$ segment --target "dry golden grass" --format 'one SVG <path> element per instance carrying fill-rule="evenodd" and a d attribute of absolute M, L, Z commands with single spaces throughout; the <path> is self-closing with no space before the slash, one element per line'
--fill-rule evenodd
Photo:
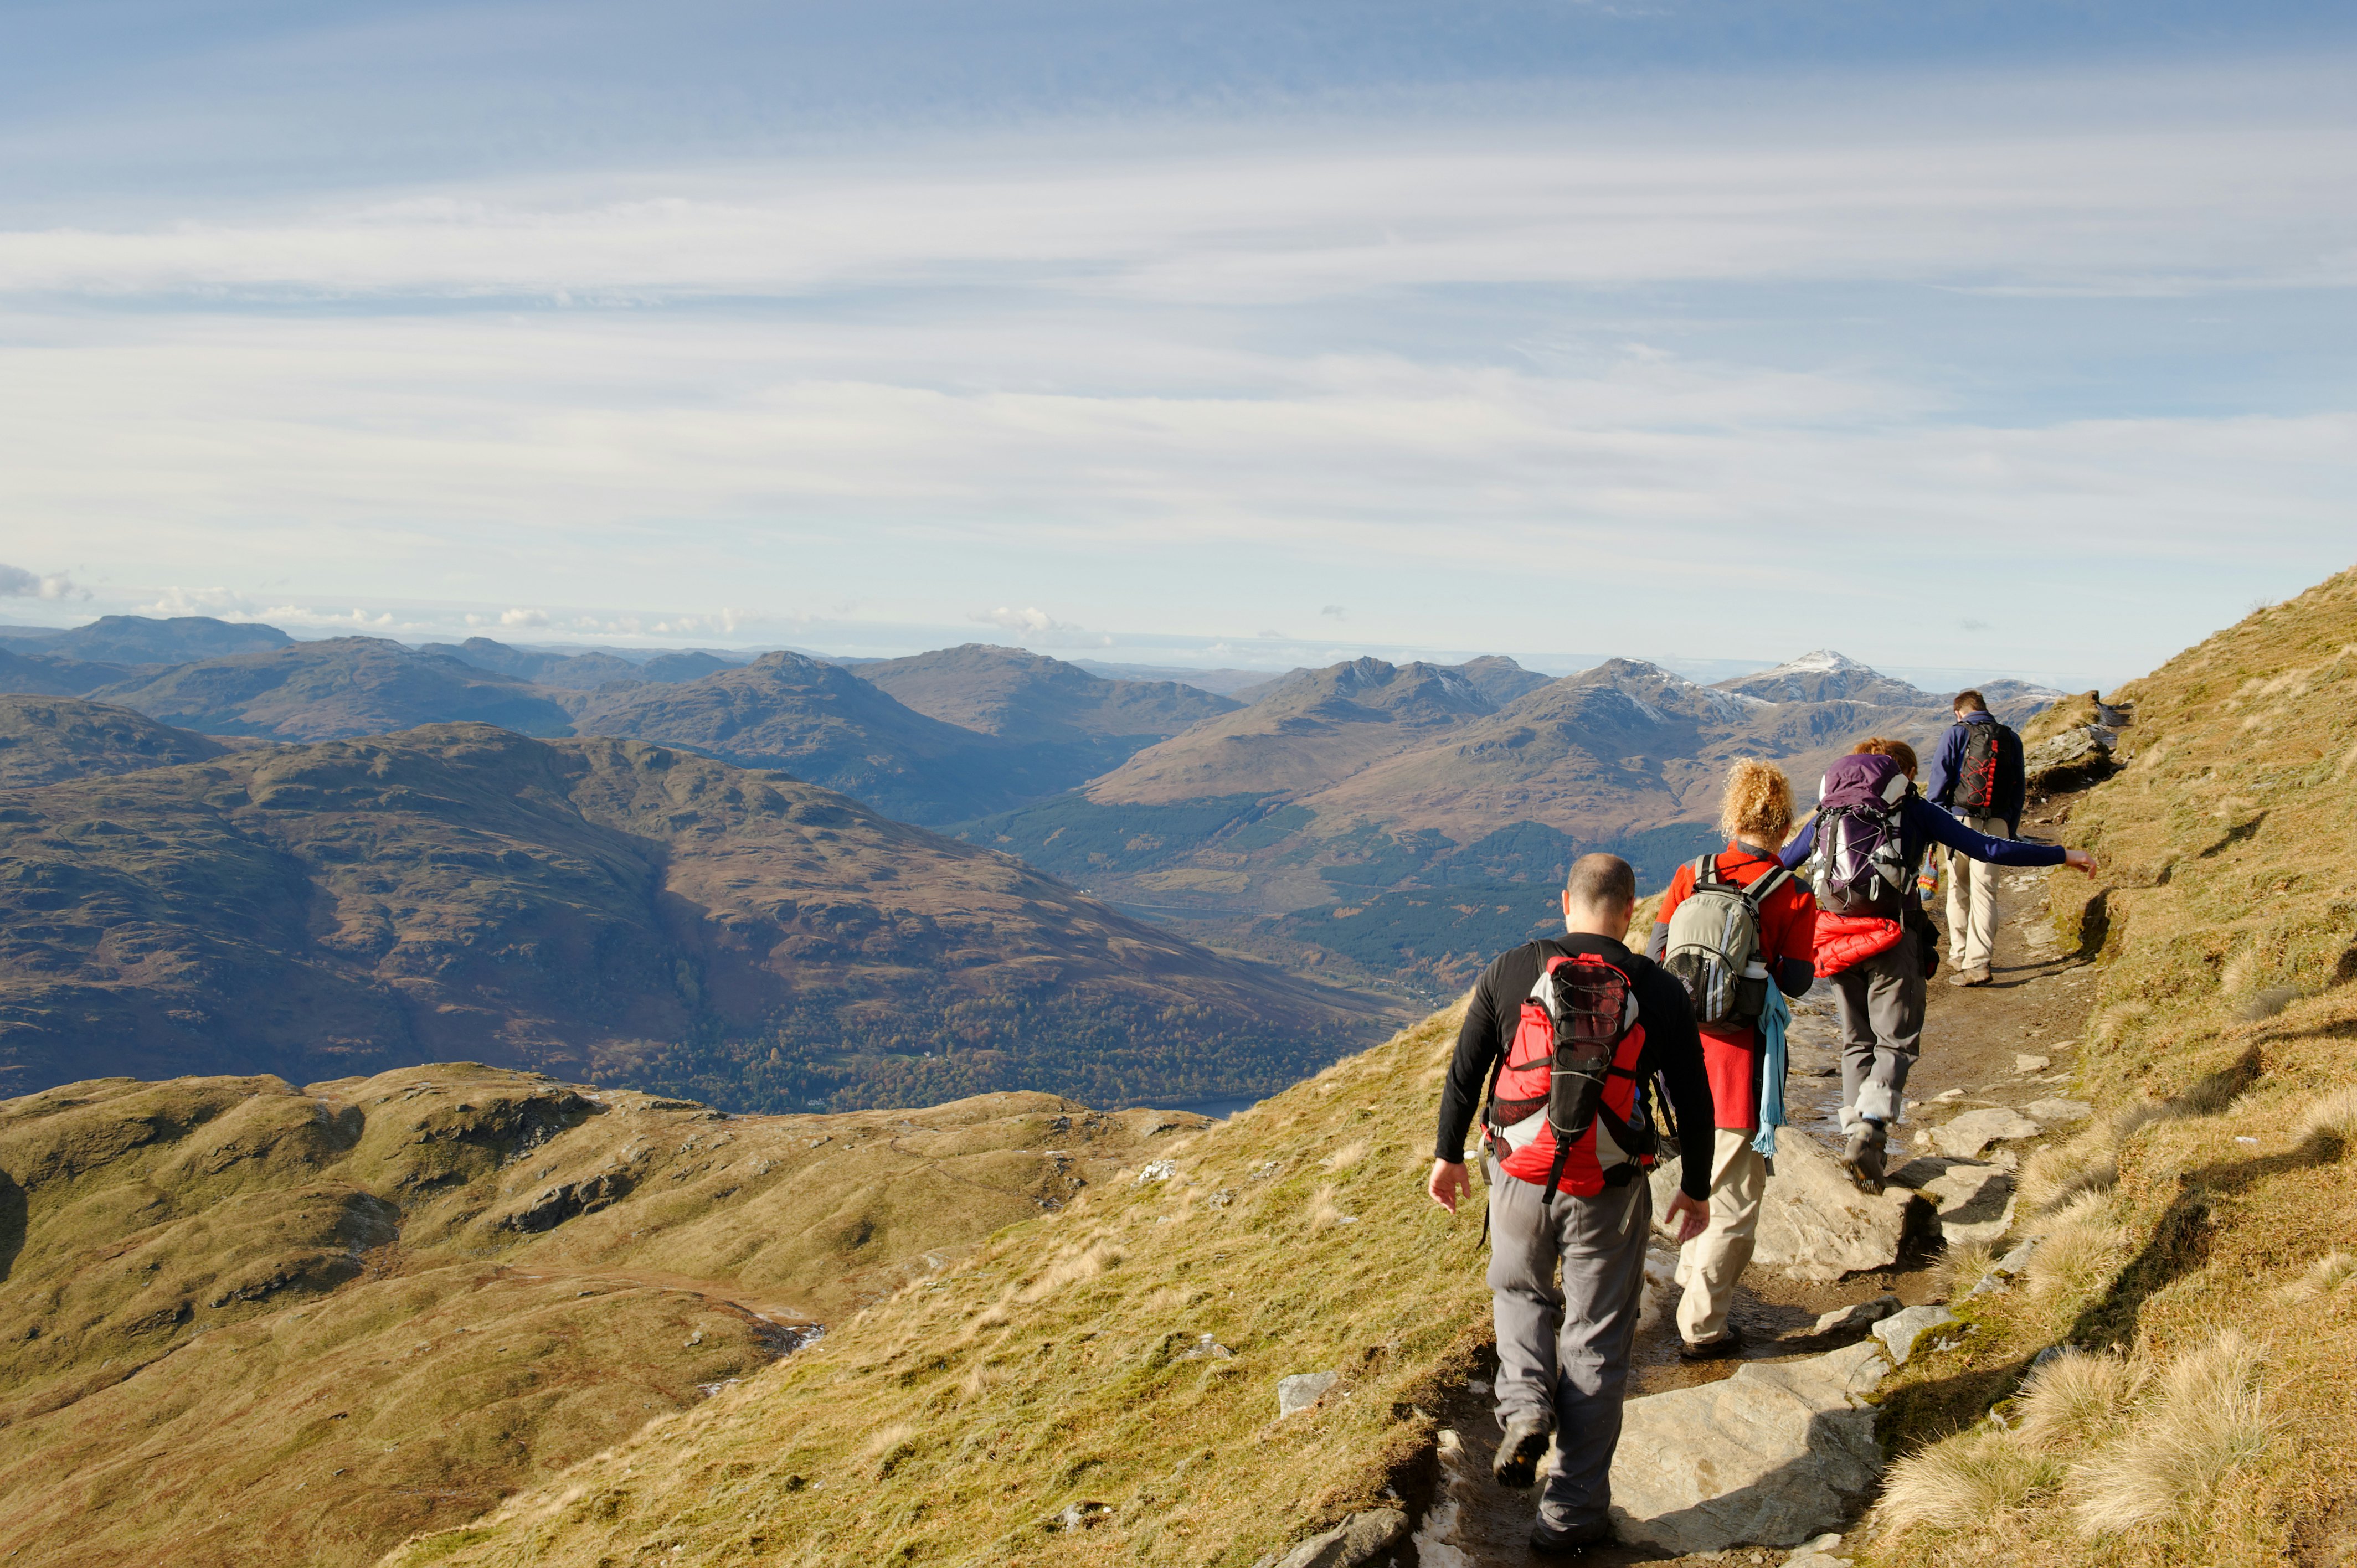
<path fill-rule="evenodd" d="M 2072 1469 L 2073 1512 L 2082 1530 L 2090 1536 L 2114 1535 L 2150 1526 L 2170 1525 L 2188 1535 L 2202 1527 L 2221 1485 L 2234 1469 L 2258 1461 L 2273 1435 L 2260 1388 L 2260 1351 L 2249 1338 L 2231 1330 L 2171 1363 L 2159 1376 L 2158 1391 L 2123 1434 Z"/>
<path fill-rule="evenodd" d="M 1951 1532 L 1988 1525 L 2042 1492 L 2050 1492 L 2061 1483 L 2064 1466 L 2060 1460 L 1999 1429 L 1978 1428 L 1900 1458 L 1889 1469 L 1876 1518 L 1890 1530 L 1906 1531 L 1919 1527 Z"/>
<path fill-rule="evenodd" d="M 2127 1233 L 2114 1217 L 2112 1201 L 2106 1195 L 2089 1193 L 2073 1199 L 2043 1225 L 2043 1237 L 2029 1257 L 2025 1273 L 2029 1290 L 2035 1294 L 2066 1294 L 2081 1298 L 2108 1280 L 2126 1259 Z"/>
<path fill-rule="evenodd" d="M 2016 1406 L 2019 1441 L 2052 1451 L 2065 1452 L 2101 1441 L 2114 1432 L 2143 1380 L 2143 1371 L 2120 1356 L 2066 1349 L 2029 1375 Z"/>
<path fill-rule="evenodd" d="M 1436 1391 L 1468 1371 L 1486 1329 L 1480 1213 L 1444 1214 L 1424 1197 L 1418 1147 L 1429 1147 L 1434 1099 L 1423 1075 L 1452 1048 L 1457 1016 L 1448 1012 L 1195 1139 L 1168 1182 L 1101 1181 L 1066 1209 L 1005 1230 L 966 1262 L 874 1308 L 759 1376 L 464 1529 L 422 1538 L 388 1562 L 589 1565 L 640 1560 L 710 1564 L 865 1564 L 906 1560 L 963 1564 L 1244 1563 L 1382 1496 L 1434 1442 Z M 1278 1421 L 1274 1386 L 1284 1375 L 1338 1370 L 1341 1384 L 1315 1409 Z M 1074 1504 L 1103 1505 L 1078 1532 L 1042 1527 Z M 1322 1157 L 1356 1143 L 1364 1154 L 1335 1170 Z"/>
<path fill-rule="evenodd" d="M 2069 836 L 2103 857 L 2100 879 L 2050 878 L 2049 903 L 2063 941 L 2096 950 L 2099 979 L 2079 1058 L 2080 1087 L 2105 1113 L 2079 1137 L 2035 1155 L 2021 1175 L 2026 1230 L 2046 1233 L 2024 1287 L 1972 1301 L 1975 1332 L 1958 1350 L 1910 1362 L 1884 1396 L 1918 1470 L 1942 1450 L 2010 1443 L 2058 1453 L 2072 1463 L 2067 1483 L 2014 1507 L 1996 1530 L 1914 1515 L 1866 1553 L 1877 1568 L 2273 1563 L 2325 1534 L 2357 1486 L 2357 1298 L 2347 1257 L 2357 1225 L 2357 1161 L 2351 1149 L 2357 1073 L 2357 573 L 2345 573 L 2211 639 L 2116 695 L 2135 700 L 2137 722 L 2122 735 L 2122 769 L 2073 809 Z M 1975 1389 L 1990 1403 L 2019 1391 L 2022 1428 L 1992 1437 L 1984 1424 L 1943 1439 L 1933 1415 L 1956 1407 L 1940 1390 Z M 2025 1388 L 2020 1374 L 2035 1352 L 2063 1341 L 2125 1369 L 2102 1372 L 2066 1355 Z M 2099 1425 L 2108 1381 L 2126 1376 L 2135 1387 L 2106 1437 L 2049 1436 Z"/>

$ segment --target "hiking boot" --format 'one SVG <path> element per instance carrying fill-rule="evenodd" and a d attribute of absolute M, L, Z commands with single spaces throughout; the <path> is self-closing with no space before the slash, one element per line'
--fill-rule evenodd
<path fill-rule="evenodd" d="M 1882 1194 L 1886 1184 L 1885 1163 L 1886 1132 L 1879 1123 L 1868 1121 L 1861 1122 L 1849 1137 L 1840 1162 L 1858 1187 L 1873 1196 Z"/>
<path fill-rule="evenodd" d="M 1565 1559 L 1575 1559 L 1585 1554 L 1590 1548 L 1610 1543 L 1614 1539 L 1614 1532 L 1609 1521 L 1578 1530 L 1558 1531 L 1552 1530 L 1542 1520 L 1535 1525 L 1530 1539 L 1531 1550 L 1538 1555 Z"/>
<path fill-rule="evenodd" d="M 1535 1483 L 1538 1464 L 1547 1449 L 1552 1427 L 1544 1416 L 1534 1414 L 1517 1415 L 1508 1422 L 1492 1462 L 1493 1479 L 1505 1487 L 1523 1490 Z"/>
<path fill-rule="evenodd" d="M 1960 971 L 1950 977 L 1948 982 L 1952 986 L 1965 987 L 1986 986 L 1992 983 L 1993 977 L 1991 970 L 1986 966 Z"/>
<path fill-rule="evenodd" d="M 1731 1322 L 1719 1338 L 1700 1344 L 1681 1342 L 1678 1352 L 1681 1361 L 1702 1362 L 1726 1359 L 1739 1354 L 1744 1338 Z"/>

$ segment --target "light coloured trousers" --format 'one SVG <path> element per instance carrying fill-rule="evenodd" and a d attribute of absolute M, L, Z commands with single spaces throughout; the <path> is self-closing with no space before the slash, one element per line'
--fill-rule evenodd
<path fill-rule="evenodd" d="M 1544 1484 L 1537 1517 L 1552 1531 L 1581 1531 L 1608 1520 L 1610 1499 L 1609 1473 L 1622 1423 L 1622 1404 L 1639 1315 L 1652 1208 L 1651 1187 L 1642 1177 L 1588 1197 L 1558 1194 L 1550 1209 L 1542 1187 L 1504 1175 L 1489 1166 L 1491 1260 L 1488 1270 L 1500 1363 L 1494 1395 L 1501 1425 L 1523 1413 L 1549 1416 L 1555 1431 L 1555 1461 Z"/>
<path fill-rule="evenodd" d="M 1767 1159 L 1751 1146 L 1755 1130 L 1716 1130 L 1710 1197 L 1711 1218 L 1704 1233 L 1681 1246 L 1675 1280 L 1684 1288 L 1676 1314 L 1681 1335 L 1689 1345 L 1706 1345 L 1725 1337 L 1737 1283 L 1752 1256 L 1767 1174 Z"/>
<path fill-rule="evenodd" d="M 1949 851 L 1946 902 L 1951 962 L 1960 970 L 1986 969 L 1992 963 L 1996 920 L 1996 881 L 2000 868 Z M 1957 819 L 1965 826 L 1991 837 L 2012 837 L 2012 824 L 2001 818 L 1962 815 Z"/>

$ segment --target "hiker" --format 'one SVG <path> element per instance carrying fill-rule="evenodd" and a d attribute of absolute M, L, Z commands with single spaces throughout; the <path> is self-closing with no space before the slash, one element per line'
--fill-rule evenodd
<path fill-rule="evenodd" d="M 1685 984 L 1694 1003 L 1715 1113 L 1713 1128 L 1679 1126 L 1683 1163 L 1707 1165 L 1711 1179 L 1709 1228 L 1681 1248 L 1676 1278 L 1684 1292 L 1677 1309 L 1682 1359 L 1705 1361 L 1738 1354 L 1742 1337 L 1728 1317 L 1737 1282 L 1750 1260 L 1783 1097 L 1782 1027 L 1790 1014 L 1768 998 L 1770 981 L 1781 997 L 1799 997 L 1812 984 L 1816 906 L 1811 892 L 1776 858 L 1792 827 L 1790 779 L 1771 763 L 1746 758 L 1731 768 L 1722 798 L 1720 826 L 1730 836 L 1726 850 L 1683 865 L 1672 878 L 1653 923 L 1647 952 Z"/>
<path fill-rule="evenodd" d="M 1990 714 L 1981 693 L 1966 689 L 1953 699 L 1954 723 L 1945 736 L 1931 770 L 1927 798 L 1976 832 L 1995 838 L 2015 839 L 2026 793 L 2022 746 L 2018 735 Z M 1995 873 L 1986 865 L 1952 851 L 1947 854 L 1947 908 L 1953 986 L 1977 986 L 1990 983 L 1996 922 Z"/>
<path fill-rule="evenodd" d="M 1558 1455 L 1540 1500 L 1531 1544 L 1541 1553 L 1570 1557 L 1609 1539 L 1609 1476 L 1641 1302 L 1652 1202 L 1646 1173 L 1655 1143 L 1646 1087 L 1659 1078 L 1682 1128 L 1712 1125 L 1710 1087 L 1685 989 L 1666 972 L 1622 945 L 1635 908 L 1635 874 L 1620 857 L 1594 853 L 1573 863 L 1561 899 L 1566 936 L 1527 943 L 1496 958 L 1473 990 L 1443 1091 L 1429 1195 L 1452 1213 L 1470 1191 L 1464 1144 L 1487 1083 L 1483 1155 L 1491 1258 L 1488 1272 L 1501 1364 L 1494 1390 L 1502 1435 L 1492 1470 L 1503 1486 L 1529 1487 L 1553 1433 Z M 1667 1218 L 1683 1241 L 1703 1233 L 1710 1219 L 1708 1163 L 1686 1161 Z"/>
<path fill-rule="evenodd" d="M 2083 850 L 1986 836 L 1926 801 L 1914 789 L 1918 757 L 1905 742 L 1878 737 L 1859 743 L 1823 778 L 1818 811 L 1779 857 L 1788 868 L 1806 863 L 1819 910 L 1814 963 L 1818 973 L 1833 978 L 1843 1039 L 1842 1163 L 1858 1186 L 1875 1194 L 1883 1190 L 1889 1127 L 1901 1118 L 1905 1080 L 1919 1052 L 1928 980 L 1939 962 L 1936 935 L 1910 892 L 1926 850 L 1934 843 L 1986 864 L 2021 866 L 2068 865 L 2092 876 L 2097 863 Z"/>

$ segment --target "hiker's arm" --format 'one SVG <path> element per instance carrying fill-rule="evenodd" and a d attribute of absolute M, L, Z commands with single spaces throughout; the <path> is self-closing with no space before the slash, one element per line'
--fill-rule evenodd
<path fill-rule="evenodd" d="M 1801 997 L 1810 989 L 1815 976 L 1813 960 L 1803 958 L 1785 958 L 1779 961 L 1776 976 L 1777 984 L 1783 994 L 1792 998 Z"/>
<path fill-rule="evenodd" d="M 1917 798 L 1907 804 L 1910 820 L 1922 834 L 1978 862 L 2008 866 L 2047 866 L 2066 864 L 2090 874 L 2094 868 L 2094 859 L 2084 851 L 2065 850 L 2063 846 L 1991 837 L 1972 830 L 1950 813 Z"/>
<path fill-rule="evenodd" d="M 1665 958 L 1668 929 L 1668 922 L 1658 919 L 1652 922 L 1644 954 L 1658 963 Z"/>
<path fill-rule="evenodd" d="M 1797 868 L 1806 860 L 1813 850 L 1818 818 L 1813 813 L 1792 842 L 1784 847 L 1778 856 L 1780 863 L 1788 869 Z"/>
<path fill-rule="evenodd" d="M 1445 1163 L 1461 1165 L 1469 1133 L 1500 1041 L 1495 977 L 1497 965 L 1494 961 L 1475 988 L 1468 1006 L 1443 1089 L 1435 1148 L 1436 1159 Z"/>

